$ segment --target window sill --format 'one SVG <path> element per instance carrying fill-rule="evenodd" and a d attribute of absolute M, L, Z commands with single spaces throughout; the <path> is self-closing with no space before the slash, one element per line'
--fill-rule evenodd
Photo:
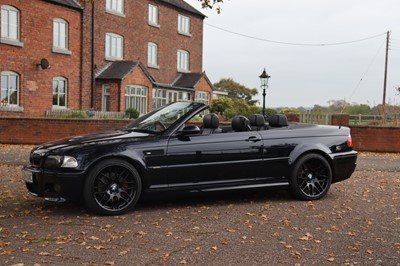
<path fill-rule="evenodd" d="M 0 112 L 24 112 L 24 108 L 19 106 L 0 106 Z"/>
<path fill-rule="evenodd" d="M 155 23 L 153 23 L 149 21 L 148 24 L 149 26 L 157 28 L 160 28 L 160 25 Z"/>
<path fill-rule="evenodd" d="M 52 50 L 53 53 L 57 53 L 67 55 L 72 55 L 72 51 L 69 51 L 71 50 L 55 47 L 53 47 Z"/>
<path fill-rule="evenodd" d="M 148 65 L 147 64 L 148 68 L 159 69 L 161 68 L 157 65 L 149 64 Z"/>
<path fill-rule="evenodd" d="M 191 73 L 191 71 L 190 70 L 182 69 L 177 69 L 177 72 L 184 73 Z"/>
<path fill-rule="evenodd" d="M 1 38 L 0 39 L 0 43 L 10 45 L 19 47 L 23 47 L 24 45 L 24 43 L 17 40 L 5 38 L 3 37 Z"/>
<path fill-rule="evenodd" d="M 51 111 L 69 111 L 70 109 L 66 107 L 60 106 L 55 106 L 53 105 L 51 109 Z"/>
<path fill-rule="evenodd" d="M 110 61 L 114 61 L 123 60 L 123 58 L 109 57 L 107 56 L 106 55 L 105 60 Z"/>
<path fill-rule="evenodd" d="M 117 11 L 115 10 L 110 9 L 106 9 L 106 10 L 105 12 L 112 15 L 118 16 L 124 18 L 126 18 L 125 14 Z"/>
<path fill-rule="evenodd" d="M 178 31 L 178 34 L 188 37 L 192 37 L 192 34 L 191 33 L 183 32 Z"/>

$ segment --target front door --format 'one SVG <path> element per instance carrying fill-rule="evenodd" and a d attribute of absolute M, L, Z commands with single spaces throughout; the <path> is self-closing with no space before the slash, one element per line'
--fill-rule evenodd
<path fill-rule="evenodd" d="M 230 183 L 235 184 L 244 183 L 250 180 L 254 180 L 258 177 L 262 176 L 262 168 L 263 142 L 259 132 L 233 132 L 231 133 L 215 133 L 208 135 L 199 135 L 180 137 L 176 136 L 170 138 L 167 149 L 167 158 L 169 183 L 171 187 L 182 186 L 203 185 L 216 186 L 222 183 Z"/>

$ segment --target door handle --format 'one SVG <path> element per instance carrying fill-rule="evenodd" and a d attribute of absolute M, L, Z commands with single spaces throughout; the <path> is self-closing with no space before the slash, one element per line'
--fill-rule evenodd
<path fill-rule="evenodd" d="M 251 142 L 256 142 L 261 141 L 261 138 L 254 136 L 249 137 L 246 141 Z"/>

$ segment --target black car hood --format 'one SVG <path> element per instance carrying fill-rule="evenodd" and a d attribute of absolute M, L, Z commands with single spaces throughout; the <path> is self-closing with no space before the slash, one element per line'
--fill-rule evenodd
<path fill-rule="evenodd" d="M 122 129 L 120 130 L 109 131 L 78 136 L 74 136 L 50 142 L 41 145 L 36 148 L 36 150 L 43 150 L 55 152 L 59 150 L 65 151 L 77 148 L 82 148 L 86 146 L 94 146 L 97 144 L 103 144 L 121 142 L 129 139 L 129 141 L 141 140 L 145 138 L 154 137 L 155 135 L 147 133 L 137 132 Z"/>

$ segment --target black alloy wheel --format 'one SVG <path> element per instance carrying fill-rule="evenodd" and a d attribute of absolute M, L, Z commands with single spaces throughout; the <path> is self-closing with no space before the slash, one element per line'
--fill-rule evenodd
<path fill-rule="evenodd" d="M 327 160 L 322 156 L 318 154 L 311 153 L 303 156 L 298 160 L 294 166 L 290 182 L 290 186 L 292 191 L 296 197 L 302 200 L 316 200 L 324 197 L 327 193 L 330 187 L 332 180 L 332 172 L 331 167 Z"/>
<path fill-rule="evenodd" d="M 135 168 L 124 160 L 116 159 L 108 159 L 97 164 L 90 172 L 85 182 L 84 191 L 84 198 L 87 208 L 93 212 L 102 215 L 117 215 L 125 213 L 132 209 L 138 201 L 141 193 L 142 182 L 139 175 Z"/>

